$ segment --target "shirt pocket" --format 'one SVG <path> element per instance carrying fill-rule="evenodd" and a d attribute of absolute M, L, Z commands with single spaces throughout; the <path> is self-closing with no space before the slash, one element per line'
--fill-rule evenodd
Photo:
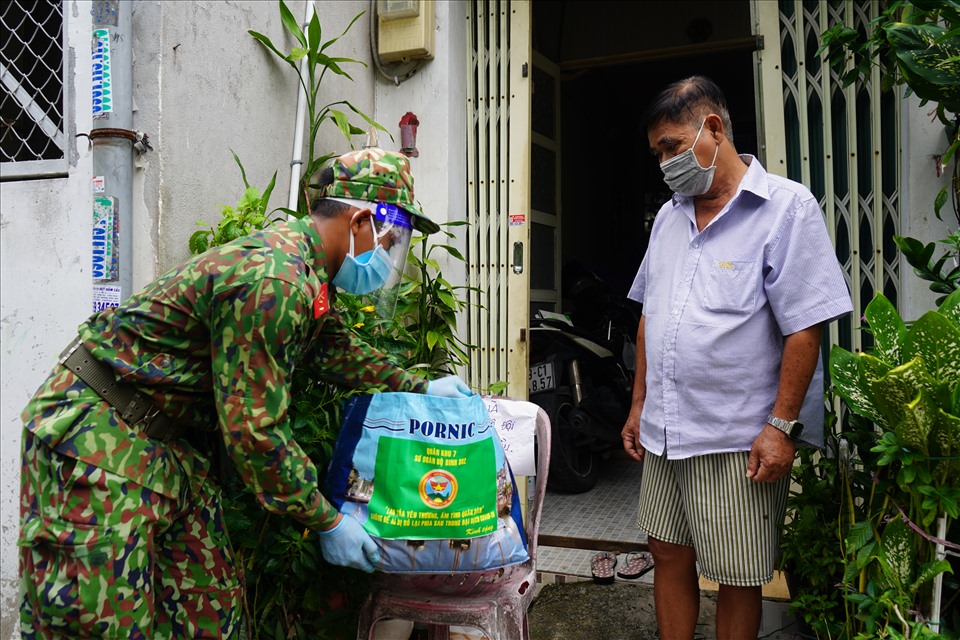
<path fill-rule="evenodd" d="M 715 260 L 709 264 L 703 300 L 703 305 L 706 310 L 718 313 L 746 314 L 752 311 L 756 303 L 758 282 L 757 277 L 759 261 L 727 260 Z"/>

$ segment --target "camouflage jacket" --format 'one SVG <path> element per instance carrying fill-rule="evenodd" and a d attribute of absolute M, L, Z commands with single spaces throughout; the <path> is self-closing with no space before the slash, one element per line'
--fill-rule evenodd
<path fill-rule="evenodd" d="M 205 430 L 218 423 L 228 454 L 245 482 L 269 511 L 292 515 L 312 529 L 329 525 L 337 513 L 318 491 L 318 471 L 294 439 L 288 413 L 291 402 L 291 377 L 295 366 L 308 363 L 329 382 L 362 389 L 425 392 L 427 382 L 391 364 L 385 356 L 362 342 L 344 323 L 327 298 L 327 276 L 321 238 L 308 219 L 281 224 L 208 251 L 165 274 L 117 307 L 94 315 L 78 328 L 85 345 L 96 357 L 111 366 L 122 380 L 133 384 L 170 417 Z M 157 443 L 144 436 L 126 439 L 133 449 L 142 449 L 141 455 L 132 455 L 127 445 L 92 452 L 94 440 L 75 437 L 65 447 L 62 439 L 70 437 L 71 421 L 37 419 L 43 411 L 28 405 L 23 415 L 26 427 L 60 450 L 148 485 L 151 479 L 135 477 L 141 470 L 150 475 L 141 460 L 170 458 L 156 453 Z M 153 472 L 152 484 L 161 485 L 170 481 L 170 473 Z M 197 471 L 196 461 L 179 460 L 181 468 Z M 183 449 L 172 445 L 175 457 Z"/>

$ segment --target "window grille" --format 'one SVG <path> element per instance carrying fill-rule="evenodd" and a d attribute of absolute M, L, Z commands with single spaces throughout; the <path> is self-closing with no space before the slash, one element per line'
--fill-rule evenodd
<path fill-rule="evenodd" d="M 5 179 L 66 175 L 64 120 L 64 20 L 62 3 L 50 0 L 8 0 L 0 5 L 0 26 L 5 34 L 0 46 L 0 118 L 0 174 Z"/>

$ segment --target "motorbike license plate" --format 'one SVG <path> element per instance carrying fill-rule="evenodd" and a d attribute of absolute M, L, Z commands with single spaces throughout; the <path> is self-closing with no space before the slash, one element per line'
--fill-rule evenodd
<path fill-rule="evenodd" d="M 551 362 L 543 362 L 530 367 L 529 372 L 529 391 L 531 394 L 551 390 L 557 387 L 557 382 L 554 373 L 554 364 Z"/>

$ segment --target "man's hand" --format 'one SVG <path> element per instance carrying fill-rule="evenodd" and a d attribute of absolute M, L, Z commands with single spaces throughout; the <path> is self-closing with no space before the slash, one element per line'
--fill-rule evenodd
<path fill-rule="evenodd" d="M 331 528 L 319 532 L 319 539 L 323 556 L 328 563 L 355 568 L 370 573 L 375 570 L 375 565 L 380 562 L 380 553 L 374 541 L 358 522 L 354 518 L 339 516 Z"/>
<path fill-rule="evenodd" d="M 462 379 L 455 375 L 451 375 L 436 380 L 430 381 L 427 388 L 427 394 L 441 397 L 460 398 L 465 398 L 474 395 L 474 392 L 464 383 Z"/>
<path fill-rule="evenodd" d="M 634 406 L 629 415 L 621 433 L 624 449 L 631 457 L 642 463 L 645 453 L 645 449 L 640 443 L 640 418 L 642 411 L 642 403 L 638 406 Z"/>
<path fill-rule="evenodd" d="M 786 434 L 770 425 L 766 425 L 754 441 L 749 454 L 746 476 L 758 482 L 774 482 L 784 477 L 790 472 L 796 451 L 796 445 Z"/>

